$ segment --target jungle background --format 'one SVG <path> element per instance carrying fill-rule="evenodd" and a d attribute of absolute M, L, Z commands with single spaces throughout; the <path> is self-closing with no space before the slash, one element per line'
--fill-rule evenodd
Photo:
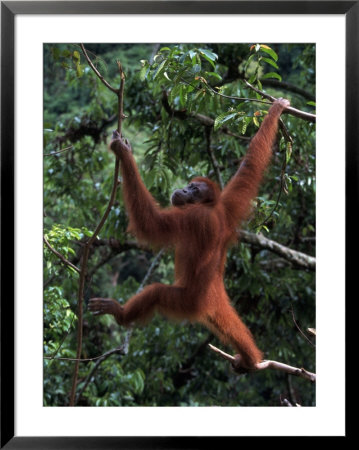
<path fill-rule="evenodd" d="M 293 107 L 314 117 L 315 111 L 315 46 L 311 44 L 84 44 L 90 59 L 107 82 L 118 89 L 121 82 L 117 60 L 125 72 L 123 133 L 130 141 L 145 184 L 162 207 L 168 206 L 171 192 L 198 175 L 207 176 L 223 185 L 232 177 L 270 105 L 260 92 L 289 99 Z M 124 302 L 145 285 L 156 281 L 173 283 L 173 253 L 139 245 L 126 231 L 127 219 L 119 185 L 115 199 L 105 223 L 90 249 L 84 292 L 81 356 L 77 378 L 75 404 L 83 406 L 260 406 L 315 406 L 315 385 L 306 380 L 279 371 L 267 370 L 238 376 L 227 362 L 209 349 L 208 342 L 232 354 L 208 330 L 197 324 L 171 322 L 158 315 L 145 327 L 120 328 L 111 316 L 94 317 L 87 309 L 88 299 L 95 296 L 112 297 Z M 112 189 L 115 156 L 106 148 L 118 120 L 117 97 L 94 72 L 77 44 L 46 44 L 44 48 L 44 240 L 44 406 L 68 405 L 73 382 L 78 336 L 79 271 L 85 243 L 91 236 L 107 208 Z M 225 284 L 231 300 L 267 358 L 315 372 L 315 122 L 300 115 L 282 114 L 283 123 L 274 150 L 272 161 L 239 242 L 229 249 L 225 275 Z"/>

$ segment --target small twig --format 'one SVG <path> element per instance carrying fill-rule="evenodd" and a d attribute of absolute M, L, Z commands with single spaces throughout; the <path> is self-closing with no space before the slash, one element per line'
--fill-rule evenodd
<path fill-rule="evenodd" d="M 279 125 L 284 137 L 284 139 L 292 145 L 293 145 L 293 140 L 288 131 L 281 117 L 279 120 Z"/>
<path fill-rule="evenodd" d="M 265 225 L 272 216 L 277 209 L 280 201 L 283 190 L 284 185 L 284 181 L 285 171 L 287 163 L 287 157 L 285 152 L 283 159 L 283 160 L 280 177 L 280 184 L 279 191 L 278 193 L 276 202 L 274 206 L 266 218 L 259 224 L 254 227 L 257 229 Z M 283 123 L 284 129 L 285 127 Z"/>
<path fill-rule="evenodd" d="M 64 256 L 52 247 L 48 241 L 45 236 L 43 236 L 43 240 L 44 242 L 51 252 L 55 254 L 66 266 L 70 267 L 78 273 L 80 273 L 80 269 L 78 268 L 64 257 Z"/>
<path fill-rule="evenodd" d="M 209 87 L 211 91 L 215 94 L 219 96 L 227 99 L 231 99 L 246 102 L 253 102 L 260 103 L 268 105 L 271 105 L 271 102 L 269 102 L 255 98 L 240 97 L 236 96 L 231 96 L 220 93 Z"/>
<path fill-rule="evenodd" d="M 137 294 L 142 291 L 145 285 L 148 281 L 153 272 L 158 264 L 161 258 L 164 253 L 165 249 L 163 247 L 157 254 L 154 258 L 148 270 L 139 287 L 136 292 Z"/>
<path fill-rule="evenodd" d="M 118 95 L 118 89 L 113 88 L 105 79 L 102 75 L 97 69 L 94 65 L 89 57 L 85 48 L 83 44 L 81 42 L 80 46 L 85 57 L 89 65 L 97 76 L 106 87 L 117 95 Z"/>
<path fill-rule="evenodd" d="M 49 359 L 54 360 L 57 354 L 60 350 L 66 339 L 70 333 L 71 330 L 74 322 L 74 318 L 75 316 L 72 317 L 71 323 L 67 331 L 63 337 L 58 347 L 51 356 L 52 357 L 45 357 L 45 359 Z"/>
<path fill-rule="evenodd" d="M 293 309 L 293 307 L 291 304 L 291 310 L 293 321 L 296 327 L 303 337 L 314 347 L 315 347 L 315 343 L 314 345 L 311 341 L 300 328 L 296 321 Z"/>
<path fill-rule="evenodd" d="M 77 394 L 76 399 L 76 404 L 80 398 L 82 394 L 85 390 L 93 377 L 95 373 L 101 364 L 101 363 L 114 354 L 118 353 L 119 354 L 123 355 L 124 354 L 124 350 L 122 346 L 115 349 L 113 349 L 106 353 L 100 358 L 98 360 L 86 378 L 84 384 Z"/>
<path fill-rule="evenodd" d="M 53 152 L 44 154 L 44 156 L 51 156 L 59 154 L 69 150 L 74 147 L 73 146 L 73 145 L 70 146 L 65 148 L 58 151 Z"/>
<path fill-rule="evenodd" d="M 118 126 L 117 130 L 121 136 L 122 121 L 124 117 L 123 108 L 123 94 L 124 88 L 125 76 L 120 61 L 117 61 L 118 68 L 120 73 L 121 81 L 120 88 L 117 95 L 118 95 Z"/>
<path fill-rule="evenodd" d="M 89 278 L 93 278 L 92 277 L 97 271 L 97 270 L 108 262 L 113 258 L 114 258 L 116 254 L 113 250 L 114 249 L 110 249 L 110 252 L 105 257 L 101 259 L 101 261 L 93 267 L 89 273 Z"/>
<path fill-rule="evenodd" d="M 219 92 L 214 89 L 208 84 L 204 78 L 202 78 L 202 81 L 208 90 L 212 92 L 214 94 L 227 99 L 231 99 L 241 101 L 245 101 L 261 103 L 271 105 L 271 102 L 267 102 L 259 99 L 254 98 L 250 98 L 226 95 Z M 202 89 L 202 88 L 195 86 L 194 86 L 183 78 L 179 78 L 186 84 L 198 91 Z"/>
<path fill-rule="evenodd" d="M 286 380 L 288 388 L 289 399 L 292 404 L 296 404 L 297 403 L 296 398 L 296 393 L 294 387 L 293 389 L 292 377 L 288 374 L 286 374 Z"/>
<path fill-rule="evenodd" d="M 215 156 L 213 149 L 211 145 L 211 134 L 212 128 L 207 127 L 205 128 L 206 144 L 206 149 L 211 161 L 213 167 L 215 171 L 217 180 L 222 190 L 224 187 L 224 183 L 221 174 L 218 162 Z"/>
<path fill-rule="evenodd" d="M 123 351 L 123 346 L 121 346 L 116 348 L 104 353 L 104 354 L 91 358 L 71 358 L 61 357 L 53 358 L 53 356 L 45 356 L 44 359 L 48 359 L 53 360 L 53 359 L 58 360 L 70 361 L 77 362 L 89 362 L 98 360 L 102 358 L 106 358 L 111 355 L 115 353 L 120 353 L 118 352 Z"/>
<path fill-rule="evenodd" d="M 270 369 L 283 371 L 290 374 L 306 379 L 312 382 L 316 382 L 316 374 L 309 372 L 302 368 L 297 368 L 280 362 L 269 360 L 265 360 L 260 363 L 256 364 L 256 368 L 250 371 L 252 373 L 261 370 Z M 222 358 L 228 360 L 232 365 L 235 361 L 235 358 L 219 349 L 211 344 L 208 344 L 211 350 L 219 354 Z"/>

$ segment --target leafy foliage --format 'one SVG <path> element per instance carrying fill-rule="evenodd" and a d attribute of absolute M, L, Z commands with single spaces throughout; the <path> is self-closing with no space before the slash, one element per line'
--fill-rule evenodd
<path fill-rule="evenodd" d="M 218 178 L 218 169 L 225 184 L 231 178 L 268 109 L 268 105 L 243 83 L 243 79 L 276 97 L 288 97 L 295 108 L 312 112 L 315 104 L 296 92 L 285 90 L 284 85 L 271 86 L 267 80 L 281 80 L 315 94 L 315 47 L 310 44 L 250 44 L 191 44 L 135 45 L 96 44 L 86 46 L 90 56 L 103 76 L 114 86 L 121 84 L 115 60 L 120 60 L 126 72 L 124 133 L 131 142 L 144 182 L 162 206 L 167 206 L 170 192 L 198 174 Z M 114 354 L 96 366 L 97 360 L 80 363 L 78 404 L 94 406 L 136 406 L 278 405 L 284 397 L 305 405 L 315 405 L 314 387 L 304 380 L 291 378 L 282 373 L 269 371 L 239 377 L 205 345 L 209 332 L 200 326 L 186 323 L 173 323 L 158 317 L 144 327 L 133 329 L 131 336 L 108 316 L 93 317 L 84 306 L 83 358 L 94 358 L 129 341 L 129 350 L 126 355 Z M 95 228 L 107 205 L 112 183 L 114 159 L 106 147 L 111 131 L 116 125 L 117 100 L 89 68 L 78 46 L 68 44 L 44 45 L 44 233 L 51 246 L 74 264 L 80 264 L 83 239 Z M 229 250 L 225 281 L 231 299 L 268 358 L 315 371 L 315 350 L 298 331 L 293 318 L 303 331 L 315 325 L 315 273 L 292 264 L 270 251 L 240 242 Z M 293 143 L 282 135 L 275 148 L 273 159 L 258 197 L 253 203 L 253 212 L 245 227 L 255 233 L 259 232 L 283 245 L 310 255 L 315 255 L 315 125 L 285 114 L 283 120 Z M 67 405 L 74 363 L 64 358 L 75 358 L 76 338 L 78 274 L 60 260 L 44 245 L 44 405 Z M 118 195 L 105 225 L 91 252 L 89 269 L 85 289 L 85 303 L 93 296 L 114 297 L 124 302 L 137 291 L 155 257 L 153 249 L 140 248 L 126 232 L 127 218 L 122 198 Z M 173 282 L 173 255 L 167 252 L 161 259 L 147 281 Z"/>

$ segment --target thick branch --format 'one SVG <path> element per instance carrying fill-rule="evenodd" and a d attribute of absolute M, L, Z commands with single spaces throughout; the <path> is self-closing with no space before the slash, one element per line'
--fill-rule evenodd
<path fill-rule="evenodd" d="M 316 264 L 316 258 L 305 254 L 301 252 L 293 250 L 265 237 L 261 234 L 256 234 L 243 230 L 239 231 L 242 242 L 249 243 L 271 251 L 281 256 L 295 264 L 301 267 L 311 270 L 315 270 Z"/>
<path fill-rule="evenodd" d="M 300 118 L 307 121 L 315 123 L 316 121 L 316 115 L 302 111 L 292 107 L 288 107 L 283 111 L 284 115 L 286 113 Z M 276 98 L 260 90 L 253 86 L 245 80 L 244 80 L 246 85 L 251 89 L 262 96 L 263 97 L 268 99 L 273 102 L 277 99 Z"/>
<path fill-rule="evenodd" d="M 279 370 L 308 380 L 312 382 L 316 382 L 316 374 L 309 372 L 302 368 L 298 368 L 279 362 L 270 360 L 266 360 L 256 365 L 256 369 L 251 370 L 250 373 L 254 372 L 267 369 Z M 232 365 L 237 361 L 234 357 L 224 352 L 211 344 L 208 344 L 212 351 L 218 354 L 224 359 L 228 360 Z"/>

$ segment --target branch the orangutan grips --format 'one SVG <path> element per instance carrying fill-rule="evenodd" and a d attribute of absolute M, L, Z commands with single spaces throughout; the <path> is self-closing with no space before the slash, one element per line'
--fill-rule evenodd
<path fill-rule="evenodd" d="M 278 98 L 273 104 L 272 106 L 276 105 L 280 105 L 283 111 L 290 106 L 290 101 L 286 99 L 282 98 Z"/>
<path fill-rule="evenodd" d="M 114 130 L 112 136 L 111 141 L 109 145 L 109 148 L 113 151 L 116 156 L 121 157 L 122 152 L 125 151 L 132 153 L 132 149 L 131 145 L 127 139 L 123 138 L 117 130 Z"/>

